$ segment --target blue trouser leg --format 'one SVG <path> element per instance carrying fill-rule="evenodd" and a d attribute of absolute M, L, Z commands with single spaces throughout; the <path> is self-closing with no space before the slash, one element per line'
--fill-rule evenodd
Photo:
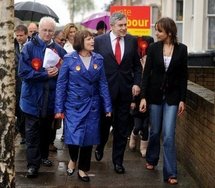
<path fill-rule="evenodd" d="M 174 105 L 168 105 L 168 104 L 164 102 L 163 104 L 159 105 L 155 105 L 153 104 L 149 106 L 150 115 L 150 119 L 151 125 L 149 142 L 147 151 L 146 156 L 146 160 L 149 164 L 153 165 L 157 165 L 159 159 L 160 149 L 160 138 L 161 132 L 162 130 L 163 138 L 163 159 L 164 157 L 163 172 L 164 180 L 166 181 L 170 177 L 177 177 L 176 153 L 175 142 L 175 135 L 176 119 L 178 108 L 178 106 Z"/>
<path fill-rule="evenodd" d="M 162 127 L 161 121 L 162 123 L 162 105 L 151 105 L 149 106 L 150 118 L 150 122 L 151 124 L 149 141 L 147 150 L 146 155 L 146 160 L 149 164 L 154 165 L 154 166 L 158 164 L 159 157 L 160 151 L 160 135 Z"/>
<path fill-rule="evenodd" d="M 165 182 L 170 177 L 177 177 L 177 166 L 176 155 L 175 140 L 175 136 L 176 120 L 177 116 L 178 106 L 174 105 L 171 105 L 171 106 L 166 103 L 165 102 L 163 109 L 163 126 L 162 130 L 163 134 L 163 164 L 163 174 Z"/>

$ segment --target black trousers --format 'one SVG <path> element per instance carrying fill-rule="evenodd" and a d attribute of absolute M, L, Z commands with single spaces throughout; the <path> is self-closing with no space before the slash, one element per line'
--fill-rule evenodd
<path fill-rule="evenodd" d="M 56 138 L 56 134 L 57 130 L 53 127 L 51 129 L 50 142 L 50 144 L 54 144 L 55 138 Z"/>
<path fill-rule="evenodd" d="M 78 160 L 78 169 L 82 170 L 82 171 L 86 172 L 90 170 L 91 159 L 92 151 L 93 146 L 88 146 L 82 147 L 75 145 L 68 145 L 70 157 L 73 162 L 77 162 Z"/>
<path fill-rule="evenodd" d="M 34 167 L 38 169 L 39 169 L 41 161 L 41 159 L 45 159 L 48 158 L 49 152 L 49 147 L 51 130 L 51 126 L 54 119 L 54 116 L 48 116 L 44 118 L 40 118 L 27 114 L 25 114 L 25 127 L 26 147 L 27 167 Z"/>
<path fill-rule="evenodd" d="M 101 144 L 97 145 L 96 150 L 97 150 L 101 152 L 103 152 L 105 146 L 107 142 L 108 141 L 110 128 L 113 123 L 112 122 L 112 118 L 110 118 L 106 117 L 105 113 L 102 113 L 100 119 L 100 143 Z"/>
<path fill-rule="evenodd" d="M 101 118 L 100 135 L 100 145 L 97 146 L 96 150 L 98 150 L 103 151 L 108 139 L 111 123 L 113 127 L 113 141 L 112 156 L 112 160 L 113 164 L 115 164 L 122 165 L 123 163 L 124 154 L 127 142 L 128 131 L 130 122 L 129 117 L 130 119 L 130 105 L 131 101 L 127 100 L 125 100 L 121 97 L 119 96 L 116 101 L 112 101 L 113 109 L 113 120 L 111 121 L 107 118 L 106 118 L 104 113 Z"/>
<path fill-rule="evenodd" d="M 142 118 L 134 117 L 134 124 L 133 133 L 134 135 L 138 135 L 140 131 L 140 133 L 142 138 L 140 138 L 144 141 L 147 141 L 148 140 L 149 130 L 149 117 Z"/>
<path fill-rule="evenodd" d="M 16 105 L 15 114 L 17 119 L 16 120 L 16 125 L 15 127 L 17 132 L 19 132 L 22 138 L 25 138 L 25 116 L 21 109 L 20 108 L 18 102 Z"/>

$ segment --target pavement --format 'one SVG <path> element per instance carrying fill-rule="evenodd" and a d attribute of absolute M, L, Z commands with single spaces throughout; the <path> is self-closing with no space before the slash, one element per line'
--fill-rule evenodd
<path fill-rule="evenodd" d="M 111 147 L 112 141 L 112 136 L 110 135 L 109 141 L 106 146 L 103 159 L 99 162 L 96 161 L 94 155 L 94 149 L 92 155 L 91 169 L 89 172 L 90 182 L 83 182 L 79 180 L 76 172 L 71 176 L 67 176 L 66 171 L 67 166 L 69 158 L 68 149 L 60 139 L 62 134 L 62 129 L 58 129 L 55 144 L 58 149 L 57 152 L 50 152 L 50 156 L 49 159 L 53 161 L 54 165 L 51 167 L 47 167 L 41 166 L 38 177 L 33 179 L 26 178 L 26 168 L 25 145 L 20 145 L 20 137 L 17 135 L 15 147 L 16 153 L 15 161 L 16 181 L 16 188 L 112 188 L 166 188 L 174 186 L 163 182 L 162 167 L 162 157 L 161 155 L 159 163 L 155 171 L 150 171 L 145 168 L 145 159 L 141 157 L 141 156 L 138 150 L 134 152 L 130 151 L 127 147 L 124 158 L 124 165 L 126 172 L 125 174 L 116 174 L 113 168 L 111 157 L 112 151 Z M 178 161 L 178 179 L 179 183 L 173 187 L 180 188 L 197 188 L 199 187 L 191 176 Z"/>

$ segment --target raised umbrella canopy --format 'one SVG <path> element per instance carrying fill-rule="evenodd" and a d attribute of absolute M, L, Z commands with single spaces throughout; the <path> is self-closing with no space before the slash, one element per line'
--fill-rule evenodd
<path fill-rule="evenodd" d="M 110 18 L 110 12 L 104 11 L 106 12 L 101 12 L 93 14 L 86 18 L 81 22 L 81 25 L 86 26 L 84 27 L 96 30 L 97 23 L 100 21 L 104 21 L 105 25 L 106 23 L 107 29 L 108 31 L 110 28 L 109 20 Z"/>
<path fill-rule="evenodd" d="M 59 22 L 59 18 L 56 14 L 51 8 L 46 5 L 36 2 L 31 1 L 27 1 L 25 2 L 20 2 L 16 3 L 14 8 L 15 10 L 15 17 L 19 18 L 21 20 L 26 21 L 30 21 L 39 22 L 41 18 L 45 16 L 49 16 L 55 19 L 56 22 Z"/>

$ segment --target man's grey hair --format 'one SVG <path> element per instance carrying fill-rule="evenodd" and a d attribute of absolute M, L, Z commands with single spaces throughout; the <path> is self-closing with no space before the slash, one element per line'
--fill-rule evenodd
<path fill-rule="evenodd" d="M 124 18 L 126 18 L 126 15 L 124 13 L 120 12 L 114 12 L 110 17 L 110 25 L 112 26 L 117 22 L 115 21 L 122 20 Z"/>
<path fill-rule="evenodd" d="M 42 25 L 47 22 L 53 24 L 54 28 L 56 28 L 56 22 L 52 17 L 44 16 L 46 17 L 42 17 L 40 20 L 39 24 L 39 28 L 41 28 L 41 24 Z"/>

